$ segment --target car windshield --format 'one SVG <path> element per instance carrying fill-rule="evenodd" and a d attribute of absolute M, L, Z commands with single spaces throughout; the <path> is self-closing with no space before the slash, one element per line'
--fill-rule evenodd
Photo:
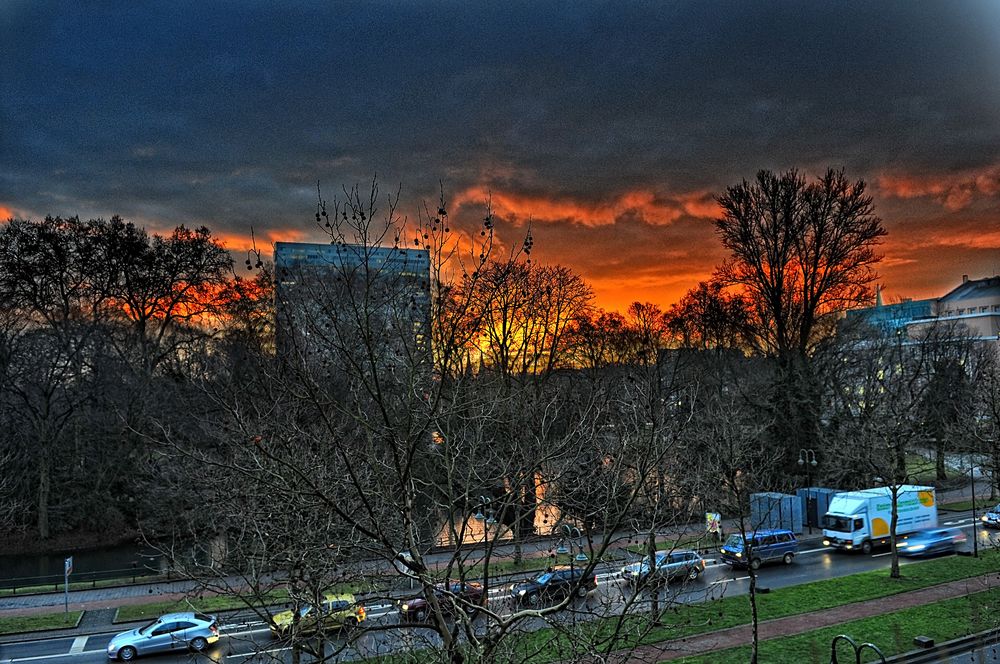
<path fill-rule="evenodd" d="M 999 504 L 992 507 L 987 511 L 990 513 L 1000 513 L 1000 504 Z"/>
<path fill-rule="evenodd" d="M 312 611 L 313 607 L 308 605 L 299 608 L 299 615 L 302 617 L 306 616 L 306 615 Z"/>
<path fill-rule="evenodd" d="M 726 547 L 732 549 L 743 549 L 743 540 L 741 536 L 734 534 L 735 535 L 730 535 L 725 544 Z"/>
<path fill-rule="evenodd" d="M 848 517 L 831 515 L 824 515 L 823 522 L 824 527 L 830 530 L 841 532 L 852 532 L 852 519 Z"/>
<path fill-rule="evenodd" d="M 536 578 L 536 582 L 540 584 L 545 584 L 549 582 L 554 576 L 552 572 L 546 572 Z"/>
<path fill-rule="evenodd" d="M 139 633 L 144 634 L 148 634 L 159 622 L 159 618 L 139 628 Z"/>

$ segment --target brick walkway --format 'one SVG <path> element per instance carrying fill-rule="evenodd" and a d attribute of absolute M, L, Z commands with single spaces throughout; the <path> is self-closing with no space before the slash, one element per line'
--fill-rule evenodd
<path fill-rule="evenodd" d="M 859 619 L 893 612 L 912 607 L 982 592 L 997 585 L 997 575 L 994 573 L 889 596 L 759 623 L 759 637 L 761 641 L 799 634 Z M 748 624 L 723 630 L 640 647 L 632 650 L 614 653 L 602 661 L 617 664 L 653 664 L 750 644 L 752 639 L 752 630 Z"/>

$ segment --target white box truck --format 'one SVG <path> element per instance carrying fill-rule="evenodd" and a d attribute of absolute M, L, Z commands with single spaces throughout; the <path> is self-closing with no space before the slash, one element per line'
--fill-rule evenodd
<path fill-rule="evenodd" d="M 892 494 L 889 486 L 863 490 L 839 493 L 834 496 L 823 519 L 824 545 L 847 550 L 859 550 L 866 554 L 870 553 L 872 546 L 889 543 L 892 508 Z M 911 485 L 904 485 L 897 488 L 897 536 L 905 535 L 924 528 L 937 527 L 937 509 L 935 491 L 933 487 Z"/>

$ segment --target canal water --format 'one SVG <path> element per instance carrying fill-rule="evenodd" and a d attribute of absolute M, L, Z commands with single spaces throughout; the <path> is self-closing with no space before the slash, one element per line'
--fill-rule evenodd
<path fill-rule="evenodd" d="M 161 565 L 162 555 L 154 549 L 137 544 L 125 544 L 110 547 L 77 551 L 52 552 L 44 554 L 0 555 L 0 588 L 19 588 L 50 584 L 62 584 L 65 558 L 73 556 L 73 569 L 69 582 L 75 582 L 150 575 L 158 573 Z"/>

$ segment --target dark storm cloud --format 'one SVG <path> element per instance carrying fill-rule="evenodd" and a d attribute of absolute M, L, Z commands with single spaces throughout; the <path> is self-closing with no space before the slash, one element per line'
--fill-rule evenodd
<path fill-rule="evenodd" d="M 317 179 L 329 188 L 369 180 L 376 171 L 389 189 L 402 181 L 407 199 L 434 198 L 439 178 L 451 193 L 494 190 L 520 200 L 562 199 L 600 210 L 640 189 L 659 202 L 707 195 L 760 169 L 799 166 L 813 173 L 832 163 L 873 181 L 882 173 L 921 174 L 988 168 L 1000 161 L 1000 48 L 1000 9 L 992 2 L 897 2 L 485 3 L 203 2 L 7 2 L 0 9 L 4 39 L 0 49 L 0 206 L 24 214 L 126 215 L 150 224 L 205 223 L 224 234 L 245 233 L 249 227 L 302 228 L 312 213 Z M 678 215 L 644 220 L 642 241 Z M 653 216 L 680 204 L 646 210 Z"/>

